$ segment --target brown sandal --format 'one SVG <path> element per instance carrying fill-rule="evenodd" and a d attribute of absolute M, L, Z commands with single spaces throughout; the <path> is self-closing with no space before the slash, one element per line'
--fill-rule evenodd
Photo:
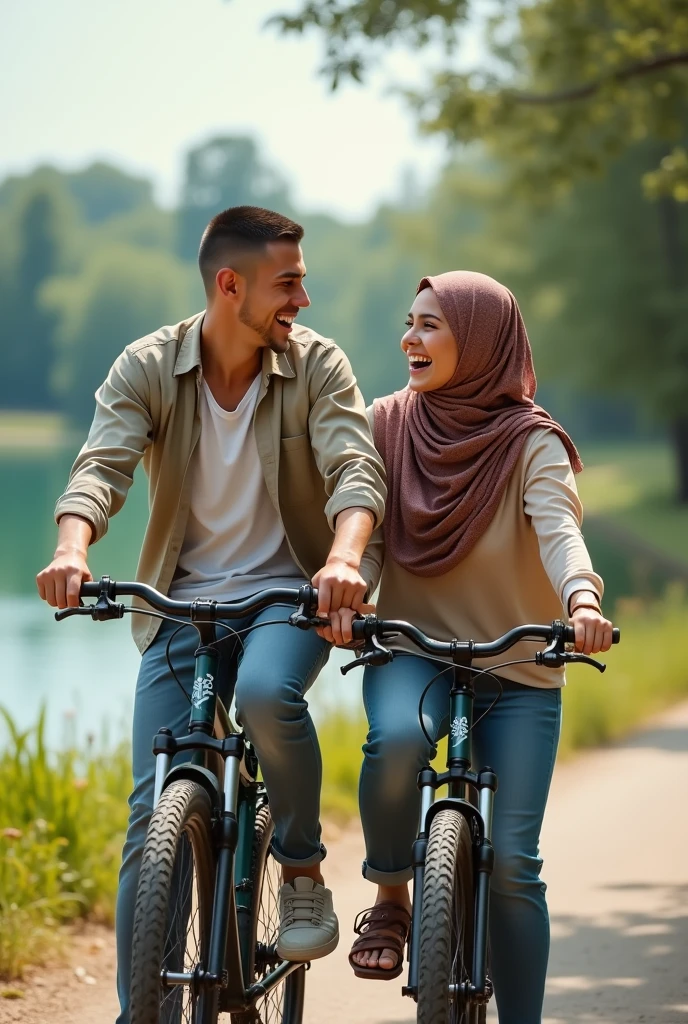
<path fill-rule="evenodd" d="M 398 904 L 389 901 L 385 901 L 359 913 L 354 924 L 354 931 L 359 937 L 354 942 L 349 955 L 349 962 L 356 976 L 362 978 L 391 980 L 398 977 L 403 971 L 404 957 L 404 949 L 410 929 L 411 917 L 407 910 Z M 397 954 L 397 963 L 395 967 L 387 970 L 378 967 L 372 968 L 356 963 L 353 959 L 354 955 L 369 950 L 380 950 L 388 949 Z"/>

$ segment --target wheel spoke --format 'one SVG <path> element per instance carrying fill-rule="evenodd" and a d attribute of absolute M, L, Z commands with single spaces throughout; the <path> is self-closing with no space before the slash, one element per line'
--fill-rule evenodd
<path fill-rule="evenodd" d="M 279 890 L 281 886 L 281 867 L 268 852 L 264 866 L 262 879 L 255 879 L 255 885 L 260 888 L 260 900 L 257 917 L 257 942 L 265 947 L 274 947 L 278 939 L 279 925 Z M 283 1004 L 285 987 L 283 982 L 275 987 L 257 1003 L 256 1008 L 259 1015 L 260 1024 L 281 1024 L 283 1017 Z M 272 969 L 268 963 L 264 963 L 256 973 L 263 977 Z"/>

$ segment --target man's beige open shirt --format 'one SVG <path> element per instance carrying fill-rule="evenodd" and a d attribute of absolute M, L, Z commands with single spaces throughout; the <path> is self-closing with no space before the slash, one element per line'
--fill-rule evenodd
<path fill-rule="evenodd" d="M 96 395 L 96 413 L 87 440 L 72 468 L 66 492 L 57 501 L 55 517 L 74 513 L 92 522 L 95 542 L 106 533 L 109 518 L 121 510 L 141 458 L 149 480 L 150 515 L 136 577 L 166 594 L 173 579 L 186 528 L 191 499 L 189 463 L 200 434 L 199 391 L 201 384 L 201 313 L 172 327 L 165 327 L 125 348 Z M 373 443 L 361 395 L 346 356 L 335 344 L 306 328 L 295 325 L 288 351 L 279 355 L 264 349 L 261 384 L 254 424 L 256 441 L 269 496 L 281 517 L 292 557 L 309 580 L 324 565 L 331 547 L 336 516 L 350 506 L 371 509 L 378 527 L 383 519 L 386 493 L 384 467 Z M 364 556 L 360 570 L 372 593 L 378 581 L 383 554 L 379 530 Z M 151 643 L 161 620 L 134 615 L 133 635 L 141 652 Z"/>

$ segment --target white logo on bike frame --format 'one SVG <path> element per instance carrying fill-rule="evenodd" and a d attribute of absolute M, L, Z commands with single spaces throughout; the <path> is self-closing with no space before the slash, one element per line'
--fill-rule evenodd
<path fill-rule="evenodd" d="M 453 740 L 464 741 L 468 735 L 468 721 L 465 716 L 460 719 L 456 716 L 451 723 L 451 735 Z"/>
<path fill-rule="evenodd" d="M 205 677 L 198 677 L 194 680 L 191 699 L 194 707 L 199 709 L 213 694 L 213 688 L 214 676 L 208 673 Z"/>

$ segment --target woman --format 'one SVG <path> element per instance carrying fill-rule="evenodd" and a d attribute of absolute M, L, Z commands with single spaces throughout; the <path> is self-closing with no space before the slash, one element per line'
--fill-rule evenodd
<path fill-rule="evenodd" d="M 562 427 L 532 401 L 536 384 L 529 341 L 517 304 L 508 289 L 480 273 L 452 272 L 421 280 L 401 344 L 410 372 L 408 388 L 375 402 L 372 417 L 376 443 L 386 465 L 389 485 L 388 513 L 384 525 L 386 553 L 378 607 L 380 617 L 407 619 L 435 638 L 491 640 L 523 622 L 548 622 L 567 614 L 575 628 L 576 650 L 590 654 L 610 649 L 613 626 L 601 613 L 602 579 L 594 573 L 580 530 L 582 511 L 573 477 L 582 467 L 577 451 Z M 491 889 L 490 938 L 492 973 L 501 1024 L 538 1024 L 541 1018 L 549 945 L 549 926 L 538 841 L 558 743 L 564 671 L 539 668 L 531 660 L 497 669 L 504 693 L 494 709 L 473 729 L 474 764 L 493 766 L 499 777 L 493 829 L 495 864 Z M 394 978 L 402 971 L 403 947 L 410 921 L 411 847 L 416 834 L 419 800 L 415 776 L 433 754 L 418 723 L 418 700 L 439 666 L 416 652 L 384 667 L 365 670 L 364 701 L 370 726 L 360 784 L 360 803 L 366 846 L 365 877 L 378 886 L 376 905 L 360 917 L 350 961 L 358 977 Z M 447 733 L 449 673 L 435 681 L 423 703 L 425 727 L 435 739 Z M 496 681 L 485 675 L 476 682 L 476 720 L 499 692 Z M 533 658 L 534 645 L 524 642 L 513 649 L 509 661 Z"/>

